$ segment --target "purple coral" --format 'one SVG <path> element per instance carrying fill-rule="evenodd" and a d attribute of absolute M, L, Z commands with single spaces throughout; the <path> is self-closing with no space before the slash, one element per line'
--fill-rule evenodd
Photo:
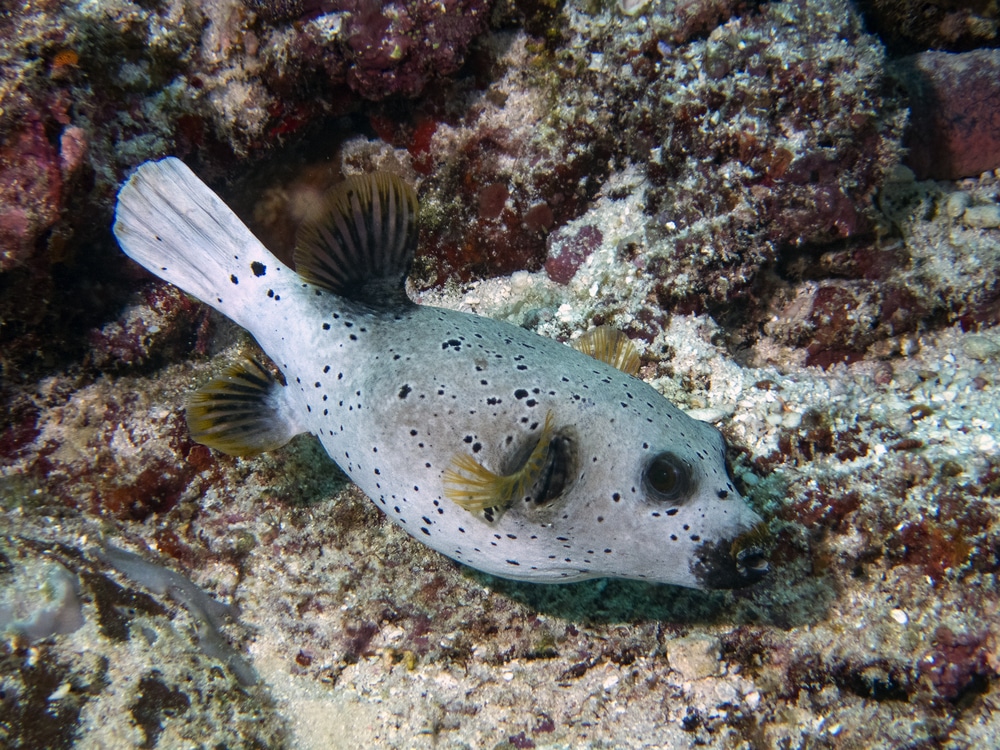
<path fill-rule="evenodd" d="M 461 66 L 471 40 L 485 29 L 491 3 L 480 0 L 448 0 L 444 2 L 409 1 L 383 4 L 359 0 L 353 6 L 345 25 L 346 55 L 351 64 L 346 78 L 350 87 L 366 99 L 377 100 L 393 95 L 412 97 L 421 93 L 431 78 L 452 74 Z"/>
<path fill-rule="evenodd" d="M 549 255 L 545 263 L 545 270 L 550 279 L 561 284 L 567 284 L 575 275 L 579 268 L 603 240 L 603 235 L 595 225 L 586 225 L 574 234 L 568 236 L 566 232 L 558 230 L 549 235 L 547 244 Z"/>
<path fill-rule="evenodd" d="M 24 265 L 35 252 L 40 237 L 58 220 L 62 206 L 62 188 L 63 174 L 59 153 L 46 136 L 44 125 L 40 118 L 32 116 L 19 128 L 8 137 L 0 153 L 0 273 Z M 76 141 L 69 141 L 66 156 L 67 167 L 79 161 Z"/>

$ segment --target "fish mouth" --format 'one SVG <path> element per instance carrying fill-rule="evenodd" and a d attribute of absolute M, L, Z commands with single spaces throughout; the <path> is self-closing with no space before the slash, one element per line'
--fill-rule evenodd
<path fill-rule="evenodd" d="M 738 589 L 750 586 L 766 576 L 770 569 L 768 558 L 768 544 L 770 536 L 765 523 L 761 523 L 733 539 L 702 543 L 697 549 L 690 569 L 699 586 L 706 589 Z"/>

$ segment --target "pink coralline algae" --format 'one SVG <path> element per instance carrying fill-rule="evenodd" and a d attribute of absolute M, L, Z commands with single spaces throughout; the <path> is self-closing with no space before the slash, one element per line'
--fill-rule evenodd
<path fill-rule="evenodd" d="M 579 216 L 609 171 L 610 139 L 585 122 L 573 122 L 547 141 L 540 138 L 524 140 L 510 130 L 476 122 L 461 132 L 459 145 L 446 153 L 431 151 L 430 158 L 437 159 L 439 167 L 424 181 L 423 205 L 433 207 L 425 216 L 423 242 L 425 271 L 415 280 L 418 286 L 433 286 L 449 278 L 466 279 L 508 274 L 520 270 L 540 271 L 546 259 L 546 237 L 551 230 Z"/>
<path fill-rule="evenodd" d="M 35 253 L 40 237 L 59 220 L 62 201 L 63 171 L 60 160 L 60 154 L 47 137 L 42 122 L 33 118 L 8 137 L 0 152 L 0 273 L 24 264 Z M 69 141 L 65 160 L 68 168 L 79 161 L 75 141 Z"/>
<path fill-rule="evenodd" d="M 817 14 L 808 4 L 766 5 L 713 29 L 706 41 L 684 56 L 676 56 L 663 38 L 651 33 L 640 47 L 614 60 L 611 67 L 628 64 L 635 75 L 621 85 L 624 140 L 633 159 L 645 162 L 651 186 L 646 196 L 653 246 L 651 267 L 663 281 L 657 295 L 661 304 L 678 310 L 731 309 L 734 301 L 752 302 L 759 271 L 794 246 L 819 246 L 865 235 L 872 230 L 871 199 L 885 171 L 895 160 L 904 116 L 884 70 L 884 55 L 876 40 L 866 35 L 857 16 L 845 5 L 842 14 Z M 785 28 L 777 41 L 775 28 Z"/>
<path fill-rule="evenodd" d="M 345 25 L 347 58 L 351 63 L 346 77 L 350 87 L 366 99 L 377 100 L 393 95 L 412 97 L 421 93 L 431 78 L 450 75 L 462 65 L 470 41 L 486 27 L 490 3 L 473 0 L 449 0 L 445 2 L 424 2 L 414 1 L 383 4 L 357 0 Z"/>
<path fill-rule="evenodd" d="M 1000 167 L 1000 50 L 979 50 L 965 53 L 926 52 L 904 59 L 897 64 L 910 95 L 911 117 L 906 144 L 910 150 L 906 161 L 919 178 L 954 179 L 977 176 L 982 173 Z"/>
<path fill-rule="evenodd" d="M 126 307 L 117 319 L 91 331 L 88 337 L 91 349 L 90 364 L 101 369 L 124 370 L 141 366 L 153 367 L 189 353 L 192 341 L 201 330 L 200 326 L 208 327 L 205 312 L 193 299 L 171 285 L 156 282 L 146 288 L 139 303 Z"/>
<path fill-rule="evenodd" d="M 597 227 L 592 225 L 586 225 L 574 234 L 568 236 L 565 232 L 558 230 L 549 235 L 547 243 L 550 254 L 545 262 L 545 270 L 550 279 L 561 284 L 567 284 L 574 276 L 581 265 L 600 244 L 603 240 L 603 235 Z"/>
<path fill-rule="evenodd" d="M 990 679 L 997 675 L 990 661 L 990 650 L 987 642 L 987 634 L 956 633 L 945 626 L 940 626 L 934 634 L 934 648 L 920 661 L 919 670 L 922 675 L 929 679 L 940 697 L 953 701 L 970 692 L 984 692 Z"/>

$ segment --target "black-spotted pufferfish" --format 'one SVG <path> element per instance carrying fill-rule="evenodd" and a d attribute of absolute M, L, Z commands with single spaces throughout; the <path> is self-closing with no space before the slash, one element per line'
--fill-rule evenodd
<path fill-rule="evenodd" d="M 349 178 L 328 195 L 324 219 L 300 231 L 293 270 L 279 262 L 220 199 L 179 160 L 168 158 L 143 164 L 119 191 L 114 231 L 124 252 L 153 273 L 215 308 L 249 331 L 275 364 L 282 378 L 258 362 L 240 363 L 194 394 L 186 415 L 195 440 L 237 456 L 276 448 L 303 431 L 316 435 L 330 456 L 381 510 L 408 533 L 448 557 L 500 577 L 539 582 L 565 582 L 597 577 L 616 577 L 702 588 L 740 587 L 759 579 L 767 570 L 761 518 L 745 504 L 727 474 L 722 436 L 710 425 L 691 419 L 636 376 L 638 357 L 625 336 L 606 328 L 593 329 L 574 348 L 506 323 L 461 312 L 414 304 L 403 287 L 417 242 L 416 193 L 400 179 L 386 172 Z"/>

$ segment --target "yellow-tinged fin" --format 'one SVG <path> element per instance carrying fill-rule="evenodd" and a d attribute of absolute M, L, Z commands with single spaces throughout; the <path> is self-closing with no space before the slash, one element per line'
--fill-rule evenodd
<path fill-rule="evenodd" d="M 414 190 L 399 177 L 386 171 L 371 174 L 352 176 L 331 190 L 326 197 L 321 219 L 302 226 L 298 234 L 294 255 L 297 273 L 305 280 L 340 296 L 381 308 L 411 304 L 404 290 L 405 279 L 413 258 L 418 238 L 417 221 L 418 203 Z"/>
<path fill-rule="evenodd" d="M 187 423 L 193 440 L 233 456 L 247 456 L 281 447 L 302 430 L 296 424 L 284 399 L 286 390 L 263 365 L 255 360 L 248 360 L 232 366 L 220 377 L 200 388 L 190 397 L 186 410 Z"/>
<path fill-rule="evenodd" d="M 505 509 L 530 489 L 539 478 L 545 466 L 553 436 L 553 414 L 548 412 L 537 443 L 529 456 L 518 470 L 508 475 L 501 475 L 488 470 L 469 454 L 460 454 L 453 459 L 451 467 L 445 471 L 443 476 L 445 497 L 469 512 L 485 511 L 492 508 Z"/>
<path fill-rule="evenodd" d="M 609 326 L 598 326 L 587 331 L 576 340 L 572 342 L 572 346 L 579 351 L 614 367 L 634 377 L 638 374 L 640 363 L 639 354 L 635 346 L 629 338 L 622 332 Z"/>

